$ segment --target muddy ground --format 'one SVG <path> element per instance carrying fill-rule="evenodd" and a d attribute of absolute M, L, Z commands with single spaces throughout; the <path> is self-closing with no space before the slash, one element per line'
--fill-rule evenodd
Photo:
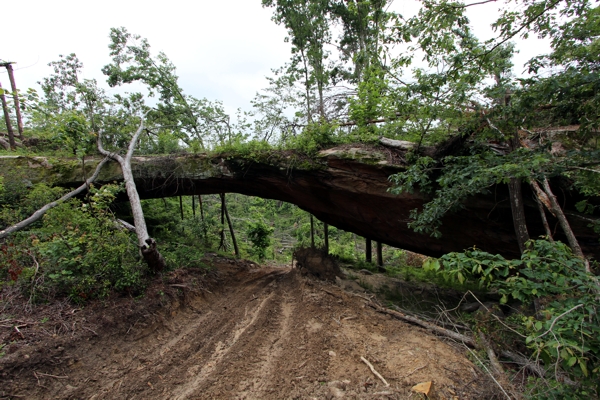
<path fill-rule="evenodd" d="M 494 385 L 468 358 L 464 347 L 377 312 L 368 306 L 370 295 L 351 292 L 350 285 L 337 285 L 301 274 L 298 269 L 280 266 L 261 266 L 245 261 L 235 261 L 213 256 L 210 261 L 215 267 L 210 274 L 193 270 L 178 270 L 157 281 L 143 298 L 115 298 L 80 308 L 66 302 L 36 307 L 18 316 L 7 314 L 7 310 L 16 310 L 16 294 L 4 291 L 0 309 L 5 308 L 0 323 L 0 338 L 5 345 L 0 362 L 0 399 L 59 399 L 392 399 L 421 398 L 410 389 L 418 383 L 432 381 L 436 399 L 477 399 L 494 398 Z M 369 361 L 387 382 L 388 387 L 372 373 L 361 357 Z"/>

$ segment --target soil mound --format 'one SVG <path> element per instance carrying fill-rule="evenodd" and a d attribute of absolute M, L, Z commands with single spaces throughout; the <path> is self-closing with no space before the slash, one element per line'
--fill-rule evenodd
<path fill-rule="evenodd" d="M 294 258 L 296 261 L 296 266 L 302 273 L 309 273 L 322 280 L 333 282 L 336 280 L 336 276 L 341 278 L 343 275 L 336 259 L 331 256 L 321 249 L 309 248 L 299 248 L 294 251 Z"/>

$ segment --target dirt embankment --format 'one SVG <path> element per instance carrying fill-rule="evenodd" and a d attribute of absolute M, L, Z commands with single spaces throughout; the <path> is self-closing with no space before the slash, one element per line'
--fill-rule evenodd
<path fill-rule="evenodd" d="M 9 353 L 0 359 L 0 398 L 65 399 L 319 399 L 327 398 L 388 399 L 419 398 L 411 390 L 412 385 L 433 380 L 436 399 L 489 399 L 492 388 L 486 377 L 468 360 L 461 348 L 418 328 L 377 313 L 366 305 L 364 298 L 284 267 L 259 267 L 249 263 L 215 259 L 218 278 L 203 290 L 192 293 L 185 282 L 170 284 L 169 288 L 184 289 L 186 296 L 160 304 L 155 301 L 125 299 L 127 306 L 89 307 L 82 311 L 84 327 L 77 336 L 70 330 L 51 334 L 45 339 L 19 346 L 35 329 L 21 328 L 22 336 L 14 337 Z M 385 386 L 360 358 L 365 357 L 391 386 Z M 161 298 L 162 291 L 156 289 L 152 298 Z"/>

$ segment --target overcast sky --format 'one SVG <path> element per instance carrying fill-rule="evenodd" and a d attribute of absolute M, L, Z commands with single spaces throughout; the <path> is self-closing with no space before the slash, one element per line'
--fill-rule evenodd
<path fill-rule="evenodd" d="M 51 73 L 48 63 L 58 59 L 58 55 L 76 53 L 84 65 L 83 78 L 95 78 L 104 85 L 105 78 L 99 70 L 110 61 L 108 54 L 108 35 L 111 27 L 125 26 L 129 32 L 138 34 L 148 39 L 154 54 L 162 50 L 176 66 L 181 85 L 186 93 L 196 97 L 223 101 L 230 113 L 237 108 L 248 109 L 255 93 L 267 85 L 266 77 L 272 69 L 282 66 L 290 57 L 290 45 L 284 42 L 286 30 L 271 21 L 272 10 L 262 8 L 260 0 L 189 1 L 175 0 L 164 1 L 116 0 L 93 1 L 53 0 L 20 0 L 2 2 L 2 19 L 3 37 L 0 46 L 0 59 L 18 62 L 14 67 L 18 87 L 23 91 Z M 470 17 L 481 38 L 492 34 L 488 27 L 497 14 L 499 3 L 489 3 L 484 5 L 469 8 Z M 518 45 L 521 51 L 515 64 L 520 65 L 531 56 L 548 50 L 548 45 L 534 39 Z M 410 17 L 419 9 L 418 0 L 395 0 L 389 8 Z M 0 74 L 0 80 L 5 88 L 10 86 L 4 69 Z"/>

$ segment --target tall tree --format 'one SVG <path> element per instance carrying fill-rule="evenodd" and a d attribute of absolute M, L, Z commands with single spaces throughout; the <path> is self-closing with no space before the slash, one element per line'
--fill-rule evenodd
<path fill-rule="evenodd" d="M 271 7 L 275 9 L 273 19 L 277 24 L 282 24 L 287 28 L 289 36 L 285 39 L 292 44 L 292 50 L 293 54 L 291 68 L 301 72 L 304 76 L 306 110 L 308 122 L 312 121 L 315 113 L 321 118 L 326 118 L 325 90 L 330 78 L 330 71 L 327 64 L 328 53 L 324 46 L 331 41 L 330 23 L 327 18 L 328 0 L 262 0 L 263 7 Z M 316 111 L 311 103 L 313 87 L 316 89 Z"/>

